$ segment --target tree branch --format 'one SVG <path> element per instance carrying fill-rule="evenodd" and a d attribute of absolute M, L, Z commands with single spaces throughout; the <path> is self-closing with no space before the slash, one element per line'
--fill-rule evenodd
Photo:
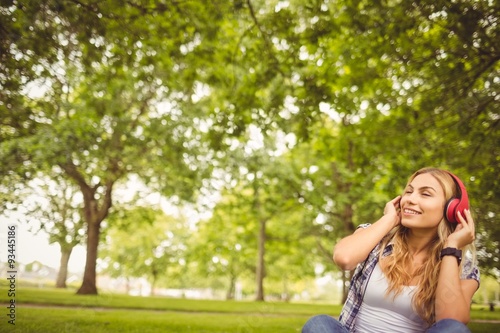
<path fill-rule="evenodd" d="M 265 31 L 264 31 L 255 14 L 255 12 L 251 3 L 251 0 L 247 0 L 247 4 L 250 12 L 251 17 L 258 29 L 261 34 L 263 40 L 267 47 L 266 48 L 266 52 L 269 53 L 276 66 L 276 70 L 283 76 L 284 76 L 284 74 L 279 67 L 279 63 L 280 63 L 273 51 L 274 48 L 272 43 L 269 40 Z"/>

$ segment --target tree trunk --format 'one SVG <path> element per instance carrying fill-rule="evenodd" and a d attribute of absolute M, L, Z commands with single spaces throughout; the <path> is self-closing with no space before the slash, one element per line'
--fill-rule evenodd
<path fill-rule="evenodd" d="M 350 277 L 352 276 L 352 272 L 354 271 L 342 271 L 342 304 L 346 303 L 349 287 Z"/>
<path fill-rule="evenodd" d="M 235 296 L 235 289 L 236 279 L 234 275 L 232 273 L 230 276 L 229 286 L 228 289 L 226 293 L 226 300 L 233 300 Z"/>
<path fill-rule="evenodd" d="M 258 247 L 258 256 L 256 266 L 256 301 L 264 301 L 264 287 L 263 283 L 265 275 L 265 259 L 264 261 L 265 253 L 266 231 L 266 219 L 262 215 L 259 188 L 259 184 L 257 179 L 253 181 L 254 199 L 253 204 L 253 208 L 258 220 L 259 224 L 259 229 L 257 237 Z"/>
<path fill-rule="evenodd" d="M 71 160 L 67 163 L 59 165 L 79 186 L 83 196 L 84 206 L 84 217 L 87 224 L 87 248 L 85 270 L 81 287 L 78 289 L 77 294 L 90 294 L 97 295 L 96 278 L 96 265 L 98 250 L 100 230 L 101 223 L 106 217 L 112 204 L 112 190 L 114 183 L 119 177 L 118 167 L 115 163 L 110 166 L 110 170 L 115 172 L 116 178 L 109 179 L 104 185 L 100 183 L 94 186 L 87 184 L 84 177 L 78 170 L 75 164 Z M 98 189 L 105 190 L 101 200 L 101 205 L 99 205 L 99 199 L 101 196 L 96 196 Z"/>
<path fill-rule="evenodd" d="M 153 267 L 152 272 L 152 278 L 151 287 L 150 296 L 155 296 L 156 294 L 155 287 L 156 289 L 156 283 L 159 272 L 155 269 Z"/>
<path fill-rule="evenodd" d="M 353 208 L 351 204 L 348 204 L 345 208 L 343 212 L 344 230 L 345 235 L 350 235 L 355 231 L 355 227 L 353 221 Z M 343 285 L 342 292 L 343 290 L 342 299 L 343 304 L 347 298 L 348 288 L 348 281 L 350 284 L 350 280 L 354 271 L 347 272 L 342 272 L 342 281 Z"/>
<path fill-rule="evenodd" d="M 286 277 L 286 275 L 283 279 L 283 289 L 280 299 L 285 302 L 289 302 L 291 297 L 290 296 L 288 288 L 288 281 Z"/>
<path fill-rule="evenodd" d="M 87 249 L 85 269 L 83 279 L 82 286 L 78 289 L 77 294 L 92 294 L 97 295 L 96 278 L 96 263 L 98 250 L 98 246 L 100 230 L 100 222 L 94 221 L 88 221 L 87 240 Z"/>
<path fill-rule="evenodd" d="M 131 291 L 130 282 L 130 278 L 128 277 L 126 277 L 126 295 L 130 295 L 130 289 Z"/>
<path fill-rule="evenodd" d="M 265 253 L 266 229 L 266 221 L 261 219 L 260 224 L 258 239 L 258 259 L 256 273 L 257 284 L 257 288 L 256 301 L 264 301 L 264 287 L 263 283 L 265 275 L 265 259 L 264 261 Z"/>
<path fill-rule="evenodd" d="M 67 288 L 66 283 L 68 272 L 68 265 L 71 253 L 72 253 L 73 247 L 69 247 L 65 248 L 61 245 L 61 254 L 60 265 L 57 278 L 56 281 L 56 288 Z"/>

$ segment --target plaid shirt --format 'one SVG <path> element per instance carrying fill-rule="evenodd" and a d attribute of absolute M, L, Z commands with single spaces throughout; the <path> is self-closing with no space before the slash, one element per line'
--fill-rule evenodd
<path fill-rule="evenodd" d="M 340 315 L 339 320 L 350 332 L 354 331 L 356 317 L 360 309 L 363 299 L 365 290 L 371 275 L 378 262 L 380 242 L 370 253 L 365 261 L 359 264 L 358 265 L 352 277 L 346 301 Z M 461 279 L 473 279 L 479 282 L 480 276 L 477 266 L 472 267 L 472 260 L 468 257 L 464 256 L 464 262 L 461 275 Z M 390 255 L 392 252 L 392 244 L 388 244 L 383 250 L 383 257 Z M 371 225 L 369 224 L 362 224 L 357 228 L 365 228 Z"/>

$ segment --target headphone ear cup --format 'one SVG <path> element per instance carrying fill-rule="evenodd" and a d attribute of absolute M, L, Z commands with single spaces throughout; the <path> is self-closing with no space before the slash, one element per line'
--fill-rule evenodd
<path fill-rule="evenodd" d="M 456 210 L 460 202 L 460 200 L 456 198 L 452 199 L 450 199 L 445 206 L 445 210 L 444 214 L 447 221 L 451 223 L 458 223 L 458 221 L 456 217 Z"/>

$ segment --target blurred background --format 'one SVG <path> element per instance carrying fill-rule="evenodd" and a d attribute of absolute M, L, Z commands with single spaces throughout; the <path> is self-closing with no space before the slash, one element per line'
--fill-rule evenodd
<path fill-rule="evenodd" d="M 331 260 L 334 243 L 361 223 L 374 222 L 381 216 L 385 203 L 401 193 L 409 176 L 424 165 L 448 169 L 464 180 L 477 226 L 477 253 L 483 281 L 474 301 L 487 304 L 499 300 L 500 260 L 499 186 L 500 156 L 500 3 L 492 1 L 261 1 L 139 1 L 47 0 L 24 2 L 3 0 L 0 6 L 0 243 L 5 244 L 8 224 L 18 225 L 19 280 L 38 286 L 75 287 L 77 294 L 97 294 L 101 289 L 136 295 L 163 295 L 192 298 L 343 302 L 350 273 L 339 271 Z M 6 247 L 0 249 L 1 275 L 6 276 Z"/>

